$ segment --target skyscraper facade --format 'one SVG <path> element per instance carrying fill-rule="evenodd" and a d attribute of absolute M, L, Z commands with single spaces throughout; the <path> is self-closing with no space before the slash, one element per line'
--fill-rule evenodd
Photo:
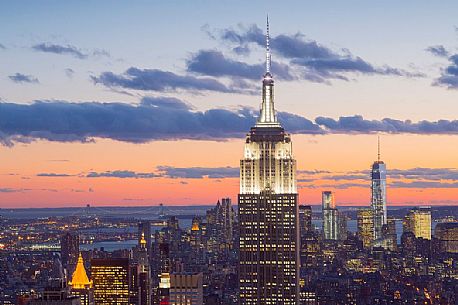
<path fill-rule="evenodd" d="M 240 192 L 238 197 L 240 225 L 240 255 L 239 268 L 240 304 L 244 305 L 265 304 L 274 304 L 278 305 L 297 304 L 299 299 L 298 267 L 299 263 L 298 226 L 298 196 L 296 186 L 296 163 L 292 153 L 292 143 L 290 137 L 278 122 L 274 106 L 274 82 L 270 69 L 269 31 L 267 26 L 266 72 L 262 82 L 262 103 L 260 115 L 256 124 L 250 131 L 246 138 L 243 158 L 240 163 Z"/>
<path fill-rule="evenodd" d="M 374 238 L 374 216 L 373 209 L 367 208 L 363 209 L 359 209 L 357 213 L 357 226 L 358 232 L 357 232 L 359 240 L 361 240 L 364 248 L 371 248 L 373 244 Z"/>
<path fill-rule="evenodd" d="M 342 241 L 347 239 L 348 235 L 347 219 L 347 215 L 340 211 L 338 211 L 337 214 L 337 239 Z"/>
<path fill-rule="evenodd" d="M 312 230 L 312 209 L 310 205 L 300 205 L 299 208 L 299 220 L 300 236 L 302 237 L 311 232 Z"/>
<path fill-rule="evenodd" d="M 66 271 L 69 277 L 74 271 L 76 267 L 78 261 L 79 253 L 79 244 L 80 242 L 78 233 L 67 232 L 62 235 L 61 240 L 61 255 L 62 265 Z"/>
<path fill-rule="evenodd" d="M 338 212 L 336 208 L 335 202 L 334 193 L 330 191 L 322 191 L 322 202 L 323 224 L 323 235 L 325 240 L 338 240 Z"/>
<path fill-rule="evenodd" d="M 430 240 L 431 238 L 431 209 L 428 207 L 422 207 L 420 208 L 415 208 L 409 211 L 409 212 L 405 217 L 403 223 L 403 230 L 406 232 L 413 232 L 416 238 L 422 238 Z"/>
<path fill-rule="evenodd" d="M 376 240 L 382 238 L 382 228 L 387 222 L 386 192 L 386 164 L 380 160 L 380 143 L 379 141 L 378 150 L 378 160 L 373 163 L 371 173 L 371 206 L 373 211 L 374 223 L 374 237 Z"/>
<path fill-rule="evenodd" d="M 387 224 L 382 227 L 382 236 L 383 236 L 381 244 L 382 247 L 389 250 L 394 251 L 397 249 L 397 243 L 396 222 L 396 218 L 392 217 L 388 217 L 387 220 Z"/>
<path fill-rule="evenodd" d="M 131 277 L 136 276 L 135 282 L 137 282 L 136 289 L 137 294 L 138 298 L 138 305 L 151 305 L 151 275 L 150 262 L 147 251 L 147 242 L 145 238 L 145 234 L 142 233 L 139 244 L 135 250 L 135 262 L 136 270 L 130 269 L 137 272 L 134 274 L 130 274 Z"/>
<path fill-rule="evenodd" d="M 148 256 L 151 260 L 151 248 L 152 244 L 151 233 L 151 223 L 148 221 L 143 221 L 138 224 L 138 242 L 140 246 L 141 242 L 142 236 L 146 242 L 145 246 L 147 251 Z"/>
<path fill-rule="evenodd" d="M 458 222 L 450 222 L 446 223 L 438 223 L 435 228 L 435 237 L 439 242 L 440 250 L 444 252 L 454 253 L 458 253 Z"/>
<path fill-rule="evenodd" d="M 128 275 L 129 271 L 129 258 L 108 258 L 106 259 L 91 259 L 91 276 L 93 281 L 94 295 L 94 301 L 96 305 L 129 305 L 129 279 Z"/>

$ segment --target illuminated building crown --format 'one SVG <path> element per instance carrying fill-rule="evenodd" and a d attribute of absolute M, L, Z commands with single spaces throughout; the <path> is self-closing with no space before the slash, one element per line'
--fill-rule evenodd
<path fill-rule="evenodd" d="M 85 270 L 83 260 L 81 253 L 80 253 L 78 258 L 78 262 L 75 270 L 72 276 L 72 280 L 68 283 L 72 288 L 73 289 L 84 289 L 91 288 L 92 286 L 92 281 L 90 281 Z"/>
<path fill-rule="evenodd" d="M 146 241 L 144 232 L 142 232 L 140 241 L 140 245 L 143 247 L 146 247 L 147 242 Z"/>

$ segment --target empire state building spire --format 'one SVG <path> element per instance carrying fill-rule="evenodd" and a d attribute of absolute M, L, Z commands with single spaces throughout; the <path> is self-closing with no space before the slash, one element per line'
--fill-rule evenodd
<path fill-rule="evenodd" d="M 270 73 L 271 63 L 270 43 L 269 23 L 269 19 L 267 14 L 267 24 L 266 41 L 266 73 Z"/>
<path fill-rule="evenodd" d="M 275 110 L 274 105 L 274 91 L 273 93 L 274 82 L 273 77 L 271 73 L 271 60 L 270 43 L 269 20 L 267 15 L 267 22 L 266 45 L 266 72 L 263 77 L 262 102 L 261 107 L 260 116 L 256 125 L 258 127 L 281 127 L 277 119 Z"/>

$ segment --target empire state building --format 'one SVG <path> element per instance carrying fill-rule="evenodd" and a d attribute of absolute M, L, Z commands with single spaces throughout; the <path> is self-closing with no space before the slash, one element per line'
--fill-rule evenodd
<path fill-rule="evenodd" d="M 269 46 L 269 24 L 267 20 L 266 53 L 266 70 L 262 82 L 262 104 L 259 118 L 257 122 L 247 135 L 244 150 L 244 155 L 240 162 L 240 192 L 238 199 L 240 226 L 240 254 L 239 269 L 240 305 L 264 305 L 268 304 L 283 305 L 292 304 L 297 305 L 299 300 L 298 267 L 298 197 L 296 185 L 296 161 L 293 157 L 291 139 L 277 119 L 274 104 L 274 80 L 270 70 L 271 56 Z"/>

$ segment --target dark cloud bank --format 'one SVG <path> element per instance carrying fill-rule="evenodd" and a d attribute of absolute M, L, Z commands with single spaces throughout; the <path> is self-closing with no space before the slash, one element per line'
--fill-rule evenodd
<path fill-rule="evenodd" d="M 104 72 L 97 76 L 92 76 L 91 79 L 96 84 L 101 84 L 107 87 L 114 88 L 120 88 L 147 91 L 155 91 L 159 92 L 185 90 L 196 91 L 211 91 L 227 93 L 246 93 L 244 88 L 234 85 L 227 85 L 218 80 L 207 77 L 197 77 L 190 75 L 179 75 L 175 73 L 156 69 L 142 69 L 131 67 L 121 74 L 116 74 L 112 72 Z"/>
<path fill-rule="evenodd" d="M 298 79 L 304 79 L 310 81 L 323 83 L 333 79 L 349 80 L 346 73 L 389 75 L 411 77 L 423 77 L 422 73 L 414 73 L 388 66 L 379 67 L 372 64 L 358 56 L 351 53 L 348 49 L 334 50 L 314 40 L 308 39 L 301 33 L 295 34 L 282 34 L 271 37 L 270 45 L 275 57 L 280 61 L 287 61 L 288 65 L 278 64 L 272 68 L 274 74 L 289 80 Z M 255 24 L 248 27 L 241 26 L 236 30 L 231 28 L 219 30 L 215 33 L 207 32 L 214 39 L 235 45 L 233 49 L 236 54 L 248 54 L 255 47 L 265 48 L 265 32 Z M 200 73 L 213 73 L 215 68 L 214 60 L 218 59 L 217 66 L 219 75 L 223 75 L 221 67 L 228 76 L 237 74 L 233 71 L 238 71 L 237 76 L 251 75 L 259 67 L 253 64 L 250 68 L 250 74 L 246 71 L 248 67 L 239 63 L 226 58 L 213 51 L 198 51 L 188 63 L 188 70 Z M 295 68 L 294 72 L 284 69 L 289 66 Z"/>
<path fill-rule="evenodd" d="M 250 64 L 233 58 L 214 48 L 213 50 L 199 50 L 191 55 L 186 61 L 186 73 L 182 74 L 156 69 L 144 69 L 132 67 L 121 73 L 107 71 L 91 76 L 92 82 L 114 89 L 150 91 L 160 92 L 186 90 L 250 94 L 257 93 L 255 83 L 260 80 L 265 71 L 265 63 Z M 271 47 L 275 58 L 272 62 L 272 72 L 276 78 L 285 81 L 292 81 L 305 80 L 313 82 L 330 84 L 330 80 L 336 79 L 349 81 L 354 74 L 399 76 L 408 77 L 423 77 L 422 73 L 414 73 L 388 66 L 376 66 L 344 49 L 335 51 L 313 40 L 306 39 L 302 33 L 291 35 L 283 34 L 271 37 Z M 248 28 L 241 27 L 237 30 L 229 29 L 220 30 L 217 34 L 209 33 L 212 38 L 222 42 L 232 44 L 233 55 L 247 55 L 255 48 L 264 48 L 265 42 L 265 35 L 259 27 L 253 25 Z M 78 57 L 78 49 L 59 48 Z M 440 52 L 440 48 L 435 47 L 430 52 Z"/>
<path fill-rule="evenodd" d="M 204 111 L 193 111 L 192 107 L 179 99 L 150 97 L 142 99 L 140 104 L 86 102 L 76 103 L 61 101 L 36 101 L 32 104 L 0 103 L 0 142 L 4 145 L 10 146 L 17 142 L 28 142 L 38 139 L 66 142 L 89 142 L 97 138 L 105 138 L 136 143 L 141 143 L 158 140 L 194 139 L 199 140 L 221 140 L 243 137 L 256 120 L 257 110 L 242 108 L 237 110 L 215 109 Z M 360 116 L 340 117 L 338 120 L 320 116 L 313 121 L 298 115 L 279 111 L 278 117 L 287 131 L 297 134 L 326 134 L 330 133 L 353 134 L 365 134 L 379 132 L 421 134 L 458 134 L 458 121 L 441 120 L 433 122 L 429 121 L 412 122 L 386 118 L 381 120 L 367 120 Z"/>

